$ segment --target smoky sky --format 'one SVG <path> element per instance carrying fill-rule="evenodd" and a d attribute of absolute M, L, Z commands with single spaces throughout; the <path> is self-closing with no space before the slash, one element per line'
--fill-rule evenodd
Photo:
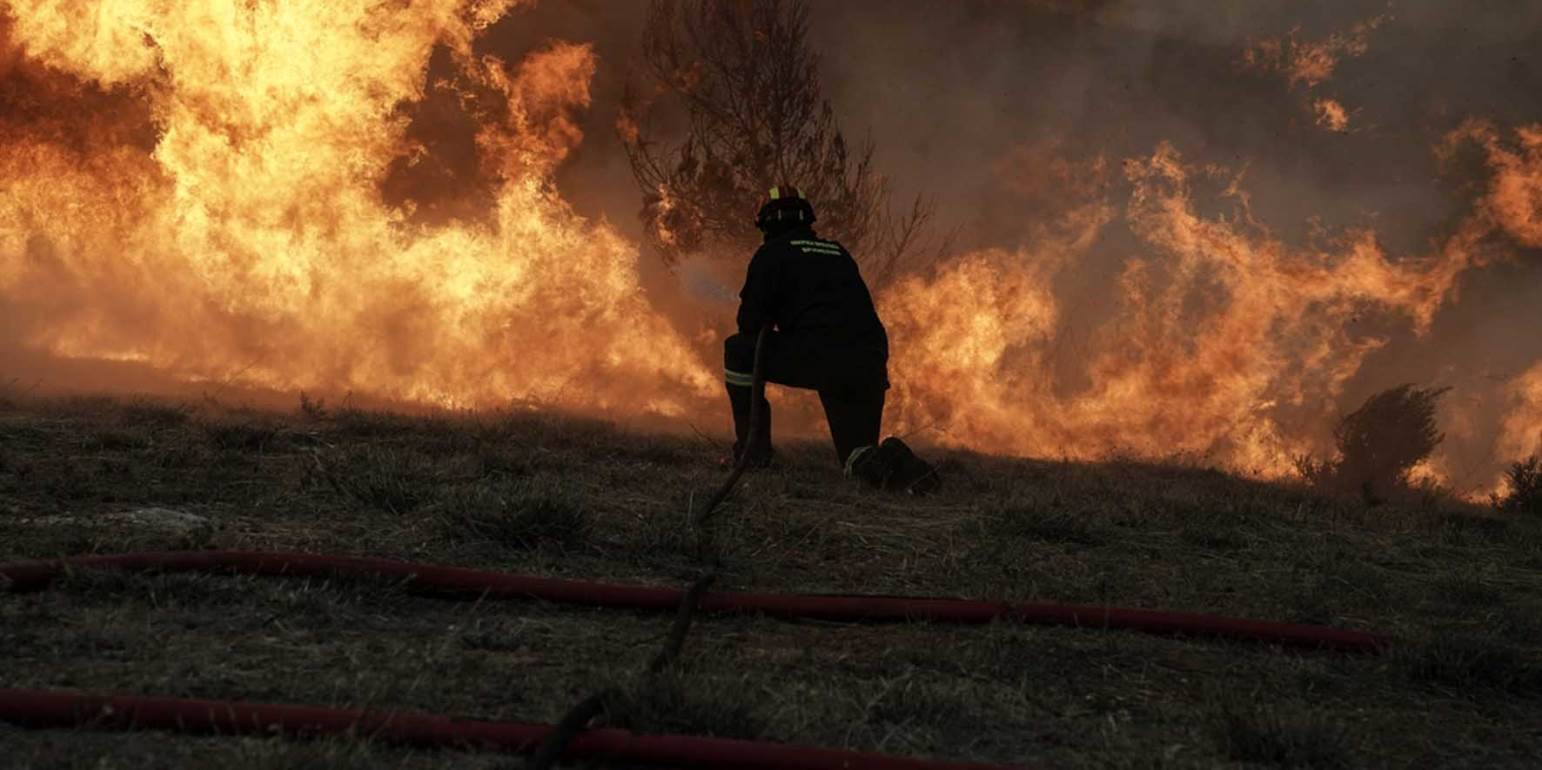
<path fill-rule="evenodd" d="M 948 2 L 822 3 L 828 17 L 818 20 L 829 90 L 850 124 L 869 127 L 897 183 L 936 194 L 964 223 L 984 226 L 983 238 L 1009 238 L 1010 223 L 969 221 L 989 207 L 991 162 L 1012 143 L 1055 140 L 1075 151 L 1123 156 L 1149 153 L 1158 141 L 1171 141 L 1188 161 L 1247 168 L 1247 185 L 1261 218 L 1288 235 L 1301 233 L 1314 216 L 1331 226 L 1382 220 L 1398 224 L 1383 233 L 1392 251 L 1416 250 L 1463 206 L 1438 180 L 1430 145 L 1468 116 L 1486 116 L 1506 126 L 1542 118 L 1538 52 L 1542 50 L 1542 13 L 1535 4 L 1378 3 L 1119 3 L 1065 13 L 1022 2 Z M 1323 39 L 1383 13 L 1390 17 L 1369 36 L 1366 54 L 1342 59 L 1330 80 L 1309 91 L 1277 73 L 1246 71 L 1237 65 L 1245 48 L 1258 41 L 1291 36 L 1304 41 Z M 1310 105 L 1313 98 L 1336 98 L 1351 111 L 1351 132 L 1339 135 L 1315 125 Z"/>
<path fill-rule="evenodd" d="M 943 216 L 978 243 L 1010 244 L 1036 212 L 1001 210 L 997 163 L 1015 145 L 1052 142 L 1066 155 L 1122 157 L 1149 154 L 1159 141 L 1172 142 L 1188 162 L 1242 168 L 1260 218 L 1285 237 L 1303 237 L 1314 226 L 1375 225 L 1392 253 L 1416 252 L 1466 210 L 1460 180 L 1443 179 L 1431 146 L 1467 117 L 1485 117 L 1504 127 L 1542 120 L 1542 6 L 1522 0 L 1476 4 L 1350 0 L 1327 2 L 1032 2 L 1028 0 L 813 0 L 809 41 L 820 57 L 824 85 L 848 135 L 873 139 L 881 168 L 902 198 L 918 193 L 935 200 Z M 584 145 L 562 170 L 558 183 L 581 210 L 636 234 L 638 198 L 614 132 L 617 101 L 627 82 L 642 82 L 637 49 L 646 2 L 548 1 L 512 14 L 485 36 L 478 47 L 513 58 L 554 38 L 591 42 L 600 58 Z M 1359 56 L 1342 56 L 1332 76 L 1314 88 L 1292 85 L 1282 73 L 1246 70 L 1238 64 L 1248 46 L 1267 40 L 1321 41 L 1375 17 L 1384 17 Z M 1350 131 L 1336 134 L 1315 124 L 1312 101 L 1333 98 L 1350 112 Z"/>

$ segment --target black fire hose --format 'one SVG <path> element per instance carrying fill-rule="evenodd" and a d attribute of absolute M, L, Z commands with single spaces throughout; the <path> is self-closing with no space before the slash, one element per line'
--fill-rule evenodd
<path fill-rule="evenodd" d="M 693 528 L 700 529 L 716 509 L 731 493 L 749 466 L 751 455 L 750 448 L 754 446 L 765 428 L 762 414 L 765 389 L 765 352 L 771 332 L 771 323 L 762 326 L 757 336 L 752 374 L 750 423 L 745 444 L 735 462 L 729 475 L 714 494 L 692 517 Z"/>
<path fill-rule="evenodd" d="M 715 549 L 709 548 L 711 535 L 705 528 L 708 518 L 731 493 L 748 467 L 753 447 L 763 430 L 764 366 L 765 350 L 772 326 L 768 323 L 762 325 L 757 336 L 753 361 L 751 392 L 750 422 L 746 440 L 726 480 L 700 510 L 692 513 L 690 523 L 697 537 L 697 556 L 712 563 L 712 568 L 695 581 L 680 599 L 675 620 L 662 648 L 649 663 L 643 674 L 641 687 L 652 687 L 652 678 L 660 673 L 681 654 L 693 617 L 699 606 L 701 596 L 716 579 L 720 559 Z M 544 739 L 526 763 L 525 770 L 549 770 L 566 754 L 570 743 L 588 728 L 589 723 L 605 711 L 607 702 L 617 695 L 615 688 L 607 688 L 591 694 L 571 708 Z"/>

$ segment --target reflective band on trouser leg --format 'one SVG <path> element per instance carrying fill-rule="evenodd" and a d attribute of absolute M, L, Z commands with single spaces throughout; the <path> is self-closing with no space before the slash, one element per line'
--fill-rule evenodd
<path fill-rule="evenodd" d="M 847 459 L 845 463 L 844 474 L 847 478 L 853 475 L 855 465 L 859 458 L 867 452 L 874 449 L 873 445 L 860 447 L 853 451 Z"/>
<path fill-rule="evenodd" d="M 725 368 L 724 373 L 725 382 L 729 385 L 744 387 L 751 387 L 753 383 L 753 378 L 752 374 L 733 371 Z"/>

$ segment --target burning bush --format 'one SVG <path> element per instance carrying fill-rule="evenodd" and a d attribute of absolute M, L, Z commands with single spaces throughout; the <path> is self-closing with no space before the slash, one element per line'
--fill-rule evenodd
<path fill-rule="evenodd" d="M 1501 510 L 1542 516 L 1542 456 L 1533 456 L 1529 458 L 1513 463 L 1505 473 L 1509 489 L 1506 495 L 1495 499 L 1495 506 Z"/>
<path fill-rule="evenodd" d="M 1298 468 L 1306 479 L 1321 490 L 1337 493 L 1358 493 L 1368 501 L 1378 501 L 1408 487 L 1408 474 L 1418 463 L 1427 458 L 1444 437 L 1435 424 L 1435 411 L 1439 400 L 1450 388 L 1418 388 L 1409 383 L 1373 395 L 1358 409 L 1342 418 L 1334 431 L 1337 454 L 1333 460 L 1320 461 L 1309 457 L 1298 460 Z"/>

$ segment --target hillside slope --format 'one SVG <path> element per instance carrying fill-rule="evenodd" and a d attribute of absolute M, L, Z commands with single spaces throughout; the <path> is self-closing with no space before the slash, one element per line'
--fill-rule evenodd
<path fill-rule="evenodd" d="M 1087 464 L 940 454 L 948 482 L 940 495 L 918 499 L 869 492 L 839 477 L 823 443 L 782 447 L 779 467 L 749 476 L 719 518 L 727 589 L 998 597 L 1195 611 L 1385 631 L 1403 640 L 1387 658 L 1292 652 L 1251 645 L 1060 628 L 794 623 L 747 617 L 701 617 L 680 664 L 652 693 L 616 705 L 609 722 L 642 730 L 734 736 L 943 758 L 1025 763 L 1040 767 L 1387 766 L 1526 767 L 1542 754 L 1542 524 L 1448 503 L 1410 508 L 1321 499 L 1297 488 L 1246 481 L 1210 470 L 1122 461 Z M 92 552 L 192 547 L 301 550 L 390 557 L 561 576 L 678 585 L 697 574 L 685 512 L 721 480 L 720 447 L 703 438 L 633 434 L 597 422 L 537 414 L 417 416 L 310 408 L 287 414 L 106 399 L 14 399 L 0 406 L 0 561 Z M 628 679 L 658 648 L 668 617 L 514 602 L 450 603 L 375 584 L 212 576 L 81 573 L 43 594 L 0 594 L 0 685 L 436 711 L 490 719 L 554 721 L 592 689 Z M 508 757 L 400 750 L 336 740 L 313 743 L 16 729 L 0 724 L 0 753 L 14 767 L 513 767 Z M 215 526 L 191 535 L 157 534 L 117 522 L 111 515 L 152 506 L 199 514 Z"/>

